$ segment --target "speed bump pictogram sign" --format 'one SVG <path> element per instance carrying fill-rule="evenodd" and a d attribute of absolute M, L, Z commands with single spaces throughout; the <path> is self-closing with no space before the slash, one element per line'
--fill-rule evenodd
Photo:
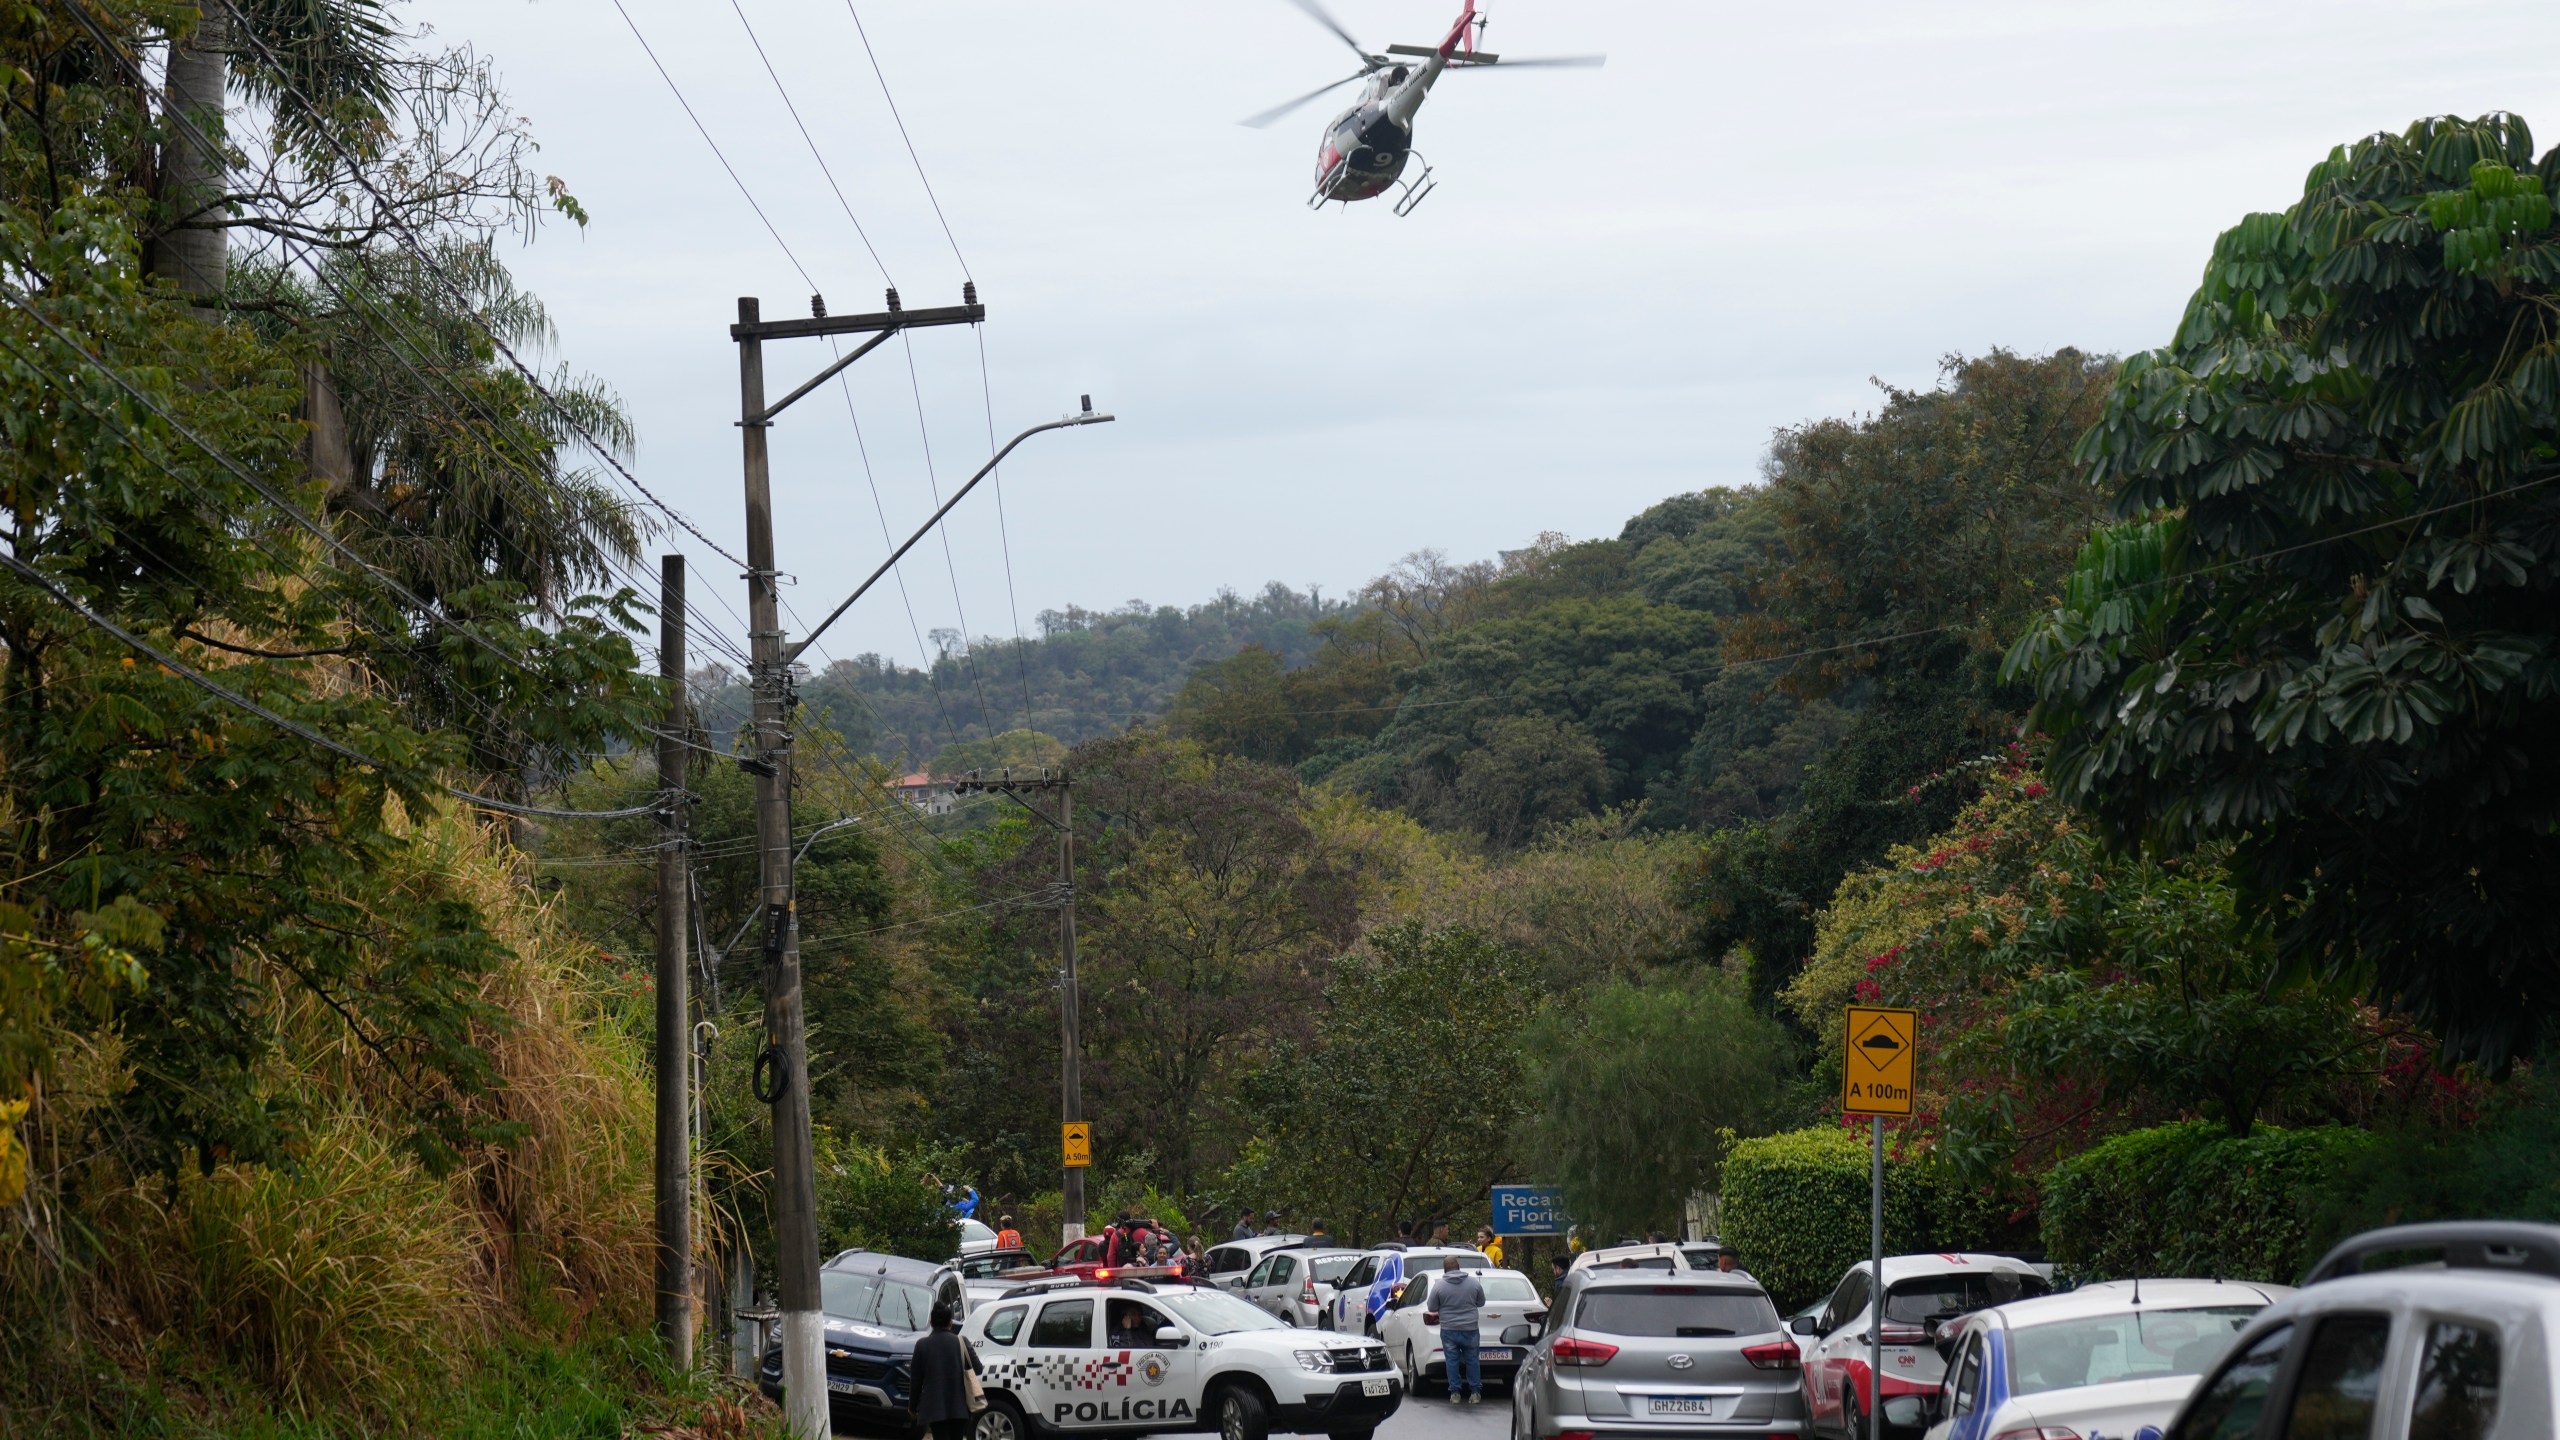
<path fill-rule="evenodd" d="M 1917 1011 L 1909 1008 L 1848 1006 L 1844 1022 L 1843 1108 L 1845 1113 L 1906 1116 L 1913 1113 Z"/>
<path fill-rule="evenodd" d="M 1090 1121 L 1063 1122 L 1062 1131 L 1063 1165 L 1068 1168 L 1089 1168 L 1091 1164 L 1091 1138 Z"/>

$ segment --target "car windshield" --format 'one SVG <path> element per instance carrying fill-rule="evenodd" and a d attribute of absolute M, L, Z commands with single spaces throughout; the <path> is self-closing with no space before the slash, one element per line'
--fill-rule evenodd
<path fill-rule="evenodd" d="M 1155 1299 L 1205 1335 L 1216 1336 L 1242 1331 L 1289 1328 L 1283 1322 L 1233 1295 L 1217 1290 L 1168 1288 L 1156 1294 Z"/>
<path fill-rule="evenodd" d="M 1776 1310 L 1762 1293 L 1681 1285 L 1613 1286 L 1591 1290 L 1583 1298 L 1574 1320 L 1575 1328 L 1625 1336 L 1704 1338 L 1764 1333 L 1780 1329 Z"/>
<path fill-rule="evenodd" d="M 833 1318 L 909 1330 L 926 1329 L 933 1299 L 927 1288 L 874 1274 L 821 1271 L 823 1312 Z"/>
<path fill-rule="evenodd" d="M 2012 1329 L 2009 1339 L 2013 1393 L 2024 1395 L 2123 1381 L 2200 1374 L 2212 1365 L 2261 1307 L 2246 1305 L 2168 1310 L 2146 1309 Z"/>
<path fill-rule="evenodd" d="M 2037 1274 L 2002 1271 L 1978 1271 L 1968 1273 L 1927 1277 L 1897 1282 L 1888 1291 L 1884 1317 L 1890 1321 L 1919 1326 L 1934 1317 L 1967 1313 L 2017 1299 L 2045 1295 L 2051 1288 Z"/>
<path fill-rule="evenodd" d="M 1313 1279 L 1328 1284 L 1337 1282 L 1359 1262 L 1359 1256 L 1346 1255 L 1313 1259 L 1310 1263 Z"/>

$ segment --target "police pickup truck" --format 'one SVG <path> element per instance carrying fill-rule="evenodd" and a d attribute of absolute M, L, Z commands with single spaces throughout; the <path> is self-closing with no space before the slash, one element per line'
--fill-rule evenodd
<path fill-rule="evenodd" d="M 974 1440 L 1034 1440 L 1034 1435 L 1110 1432 L 1115 1435 L 1215 1430 L 1222 1440 L 1264 1440 L 1274 1432 L 1321 1434 L 1333 1440 L 1366 1440 L 1401 1403 L 1404 1385 L 1378 1341 L 1296 1330 L 1230 1293 L 1162 1271 L 1135 1276 L 1123 1271 L 1107 1281 L 1072 1276 L 1028 1282 L 977 1308 L 965 1330 L 980 1363 L 989 1406 L 979 1417 Z"/>

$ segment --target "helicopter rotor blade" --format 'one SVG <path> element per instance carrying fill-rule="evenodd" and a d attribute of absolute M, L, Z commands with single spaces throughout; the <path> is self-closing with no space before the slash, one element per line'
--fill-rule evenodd
<path fill-rule="evenodd" d="M 1348 30 L 1315 0 L 1289 0 L 1292 4 L 1333 34 L 1361 58 L 1365 65 L 1374 65 L 1371 55 L 1348 31 Z"/>
<path fill-rule="evenodd" d="M 1504 58 L 1452 64 L 1450 70 L 1491 68 L 1505 70 L 1520 68 L 1597 68 L 1605 65 L 1607 57 L 1603 55 L 1579 55 L 1575 56 Z"/>
<path fill-rule="evenodd" d="M 1365 68 L 1361 71 L 1327 84 L 1273 108 L 1241 120 L 1239 124 L 1251 128 L 1263 128 L 1335 89 L 1366 77 L 1370 72 Z"/>

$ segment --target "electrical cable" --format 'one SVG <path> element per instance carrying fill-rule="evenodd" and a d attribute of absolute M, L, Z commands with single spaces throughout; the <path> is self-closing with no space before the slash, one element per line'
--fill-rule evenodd
<path fill-rule="evenodd" d="M 542 677 L 471 626 L 439 612 L 409 589 L 362 558 L 333 533 L 233 457 L 186 426 L 126 376 L 54 324 L 16 287 L 0 280 L 0 298 L 29 317 L 81 360 L 169 426 L 172 431 L 269 501 L 282 516 L 340 554 L 347 560 L 349 571 L 404 600 L 430 622 L 445 625 L 532 680 L 541 681 Z M 203 493 L 200 488 L 168 466 L 167 462 L 139 443 L 138 435 L 111 416 L 100 415 L 75 396 L 72 401 L 112 428 L 174 481 Z M 9 346 L 10 352 L 43 374 L 44 365 Z M 668 736 L 695 749 L 704 749 L 686 738 Z"/>
<path fill-rule="evenodd" d="M 858 218 L 824 158 L 738 0 L 731 0 L 731 6 L 780 97 L 862 243 L 882 275 L 884 282 L 894 287 L 896 283 Z"/>
<path fill-rule="evenodd" d="M 498 335 L 470 308 L 468 295 L 428 255 L 378 190 L 355 167 L 343 148 L 331 137 L 331 146 L 349 166 L 352 173 L 381 206 L 385 224 L 409 243 L 410 250 L 426 272 L 445 282 L 461 305 L 464 316 L 507 357 L 514 369 L 571 429 L 633 489 L 680 527 L 732 562 L 741 564 L 699 530 L 691 521 L 648 490 L 591 434 Z M 147 96 L 159 96 L 164 113 L 206 147 L 216 144 L 193 120 L 170 104 L 164 87 L 155 85 L 135 57 L 100 30 L 92 17 L 75 7 L 75 14 L 94 39 L 123 65 Z M 354 296 L 334 283 L 306 246 L 302 260 L 314 279 L 330 289 L 349 309 L 362 308 Z M 603 566 L 636 593 L 647 593 L 647 583 L 631 575 L 608 550 L 602 556 Z M 707 621 L 696 627 L 713 649 L 725 649 L 743 659 L 745 653 Z M 395 353 L 393 358 L 431 388 L 434 382 L 418 366 Z M 377 308 L 376 313 L 394 333 L 402 333 L 398 316 Z M 504 432 L 504 424 L 475 396 L 465 395 Z M 260 38 L 251 33 L 246 36 L 272 64 L 276 59 Z M 521 477 L 537 485 L 536 503 L 548 503 L 539 490 L 539 482 L 529 467 Z M 288 92 L 302 95 L 287 82 Z M 745 624 L 731 609 L 731 618 Z M 429 620 L 443 619 L 429 611 Z M 284 242 L 290 252 L 293 243 L 289 238 Z M 715 595 L 725 609 L 726 599 Z M 511 543 L 502 534 L 500 543 Z"/>
<path fill-rule="evenodd" d="M 55 583 L 41 571 L 12 553 L 0 553 L 0 565 L 15 571 L 84 620 L 183 679 L 290 734 L 372 770 L 391 774 L 395 767 L 280 714 L 214 680 L 179 659 L 146 642 L 95 611 Z M 653 804 L 607 811 L 582 811 L 522 805 L 438 782 L 436 787 L 466 802 L 513 814 L 547 818 L 612 819 L 662 813 L 668 804 L 664 790 Z"/>
<path fill-rule="evenodd" d="M 405 241 L 423 270 L 446 282 L 462 305 L 461 311 L 570 431 L 629 486 L 674 523 L 732 564 L 746 567 L 685 516 L 643 485 L 543 382 L 506 341 L 471 311 L 466 294 L 438 267 L 406 223 L 334 134 L 323 131 L 321 135 L 352 177 L 375 200 L 385 227 Z M 102 31 L 81 6 L 71 7 L 85 29 L 124 65 L 147 94 L 159 93 L 165 119 L 173 119 L 208 147 L 215 143 L 193 120 L 168 102 L 165 87 L 153 86 L 138 60 Z M 277 77 L 291 73 L 256 31 L 243 28 L 238 34 L 257 50 Z M 287 79 L 282 87 L 316 112 L 322 109 Z"/>
<path fill-rule="evenodd" d="M 611 1 L 685 113 L 736 187 L 795 269 L 814 293 L 822 289 L 802 264 L 715 141 L 620 0 Z"/>
<path fill-rule="evenodd" d="M 846 6 L 902 140 L 939 223 L 965 278 L 973 278 L 926 174 L 919 155 L 887 84 L 884 74 L 852 0 L 846 0 Z"/>
<path fill-rule="evenodd" d="M 1000 547 L 1005 571 L 1009 614 L 1013 624 L 1015 655 L 1022 700 L 1023 728 L 1028 731 L 1036 730 L 1033 703 L 1028 680 L 1028 649 L 1020 618 L 1014 571 L 1010 556 L 1009 528 L 1000 468 L 989 475 L 993 485 L 999 522 Z M 984 411 L 989 446 L 992 451 L 997 443 L 992 416 L 991 386 L 983 327 L 973 327 L 977 332 L 977 345 Z"/>

